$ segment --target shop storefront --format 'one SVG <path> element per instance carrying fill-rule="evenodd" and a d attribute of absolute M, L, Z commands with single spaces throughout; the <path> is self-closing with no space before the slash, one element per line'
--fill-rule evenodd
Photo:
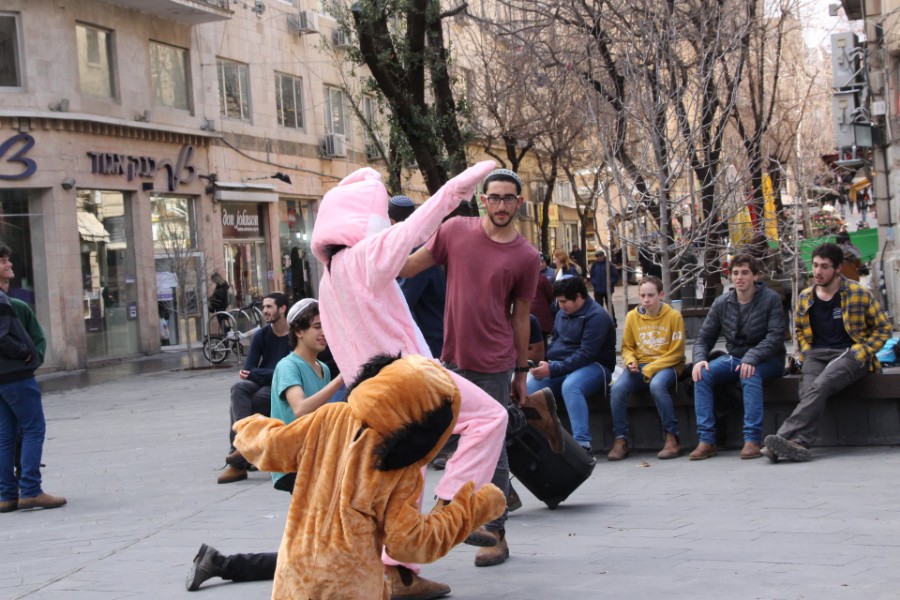
<path fill-rule="evenodd" d="M 221 219 L 221 236 L 223 244 L 223 277 L 231 284 L 230 295 L 231 305 L 237 307 L 246 306 L 260 299 L 270 291 L 270 282 L 275 276 L 269 265 L 269 254 L 267 230 L 268 207 L 277 201 L 277 195 L 263 191 L 244 189 L 222 190 L 216 191 Z"/>
<path fill-rule="evenodd" d="M 282 272 L 281 289 L 287 292 L 292 302 L 308 297 L 318 297 L 318 282 L 320 278 L 319 263 L 311 253 L 310 244 L 315 216 L 315 201 L 310 199 L 282 199 L 279 203 L 279 237 Z"/>

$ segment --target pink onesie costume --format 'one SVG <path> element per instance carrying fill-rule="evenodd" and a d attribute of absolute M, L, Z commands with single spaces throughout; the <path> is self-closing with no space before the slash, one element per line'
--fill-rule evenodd
<path fill-rule="evenodd" d="M 387 214 L 389 199 L 378 172 L 370 168 L 363 168 L 349 175 L 322 198 L 312 236 L 311 247 L 317 259 L 326 265 L 319 289 L 321 320 L 331 352 L 348 386 L 353 381 L 362 365 L 377 353 L 432 356 L 421 332 L 415 323 L 396 279 L 412 250 L 421 245 L 437 230 L 443 218 L 455 209 L 460 201 L 470 199 L 477 186 L 494 168 L 494 161 L 484 161 L 475 165 L 449 181 L 406 220 L 391 226 Z M 463 399 L 454 433 L 460 435 L 458 449 L 450 461 L 436 489 L 438 498 L 449 499 L 468 481 L 475 481 L 477 488 L 491 481 L 505 437 L 507 412 L 499 403 L 466 379 L 451 373 Z M 326 248 L 330 246 L 346 246 L 329 260 Z"/>

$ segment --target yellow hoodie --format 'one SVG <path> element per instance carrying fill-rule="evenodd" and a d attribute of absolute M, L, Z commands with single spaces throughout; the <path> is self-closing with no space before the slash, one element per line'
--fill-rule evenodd
<path fill-rule="evenodd" d="M 682 315 L 666 304 L 662 304 L 658 313 L 655 317 L 646 314 L 642 307 L 635 308 L 627 314 L 622 344 L 622 355 L 624 363 L 644 364 L 643 373 L 645 381 L 649 381 L 659 371 L 672 367 L 680 374 L 685 364 L 685 329 Z"/>

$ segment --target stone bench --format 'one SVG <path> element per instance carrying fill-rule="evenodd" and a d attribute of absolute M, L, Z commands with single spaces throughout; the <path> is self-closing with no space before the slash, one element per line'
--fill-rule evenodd
<path fill-rule="evenodd" d="M 900 444 L 900 368 L 890 368 L 881 373 L 871 373 L 829 400 L 821 425 L 817 445 L 877 445 Z M 629 442 L 633 448 L 645 450 L 658 450 L 662 444 L 663 434 L 657 411 L 650 394 L 646 392 L 629 397 Z M 788 375 L 765 383 L 764 391 L 763 436 L 774 433 L 795 408 L 798 401 L 799 375 Z M 717 395 L 717 433 L 719 446 L 738 448 L 743 444 L 742 430 L 743 414 L 739 385 L 734 385 L 731 389 Z M 696 424 L 693 399 L 693 384 L 687 376 L 677 383 L 672 394 L 683 447 L 691 449 L 697 445 Z M 608 395 L 594 397 L 589 400 L 590 420 L 594 449 L 607 451 L 611 448 L 614 440 Z"/>

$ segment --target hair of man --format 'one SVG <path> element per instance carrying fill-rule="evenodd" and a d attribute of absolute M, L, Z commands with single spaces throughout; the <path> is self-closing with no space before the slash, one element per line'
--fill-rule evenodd
<path fill-rule="evenodd" d="M 587 290 L 586 285 L 580 277 L 568 276 L 553 283 L 553 294 L 555 298 L 563 297 L 569 300 L 576 300 L 579 293 L 583 298 L 587 299 Z"/>
<path fill-rule="evenodd" d="M 486 194 L 490 182 L 501 181 L 512 183 L 516 186 L 516 195 L 521 195 L 521 182 L 517 176 L 510 171 L 503 170 L 499 170 L 493 172 L 486 177 L 483 183 L 483 189 Z"/>
<path fill-rule="evenodd" d="M 830 260 L 833 268 L 837 269 L 843 263 L 843 251 L 838 245 L 831 243 L 824 243 L 813 249 L 812 258 L 818 258 Z"/>
<path fill-rule="evenodd" d="M 652 284 L 657 288 L 657 292 L 662 293 L 663 291 L 663 283 L 661 279 L 655 276 L 651 275 L 646 276 L 642 277 L 638 284 L 638 289 L 645 284 Z"/>
<path fill-rule="evenodd" d="M 286 294 L 279 292 L 272 292 L 263 297 L 266 299 L 272 299 L 275 303 L 277 308 L 288 307 L 288 297 Z"/>
<path fill-rule="evenodd" d="M 731 267 L 732 269 L 737 266 L 747 266 L 754 275 L 759 274 L 761 270 L 760 260 L 748 253 L 740 253 L 732 260 Z"/>

